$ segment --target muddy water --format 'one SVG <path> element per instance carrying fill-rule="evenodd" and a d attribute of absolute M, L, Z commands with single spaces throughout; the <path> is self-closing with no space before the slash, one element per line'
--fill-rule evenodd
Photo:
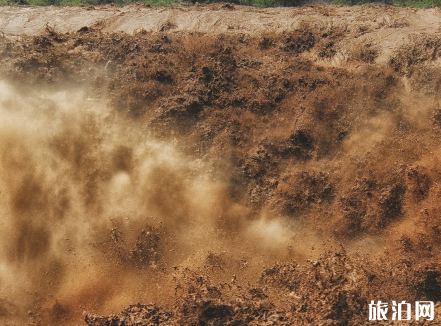
<path fill-rule="evenodd" d="M 109 315 L 137 302 L 155 302 L 171 314 L 178 324 L 225 323 L 215 314 L 207 321 L 203 312 L 233 310 L 227 321 L 248 325 L 251 316 L 264 326 L 273 312 L 282 315 L 287 324 L 363 324 L 366 320 L 366 303 L 374 300 L 439 300 L 439 262 L 440 128 L 438 39 L 424 25 L 437 30 L 436 10 L 416 11 L 417 19 L 401 9 L 372 7 L 310 7 L 298 10 L 311 20 L 310 11 L 321 17 L 288 34 L 237 36 L 234 29 L 223 37 L 180 35 L 172 31 L 157 35 L 142 31 L 134 35 L 105 33 L 98 27 L 61 35 L 49 26 L 40 37 L 0 38 L 0 73 L 16 81 L 0 83 L 0 319 L 2 323 L 43 325 L 82 324 L 83 312 Z M 196 276 L 176 294 L 176 280 L 183 269 Z M 345 249 L 312 262 L 304 262 L 332 247 L 335 241 Z M 206 292 L 226 279 L 227 287 L 218 287 L 216 302 Z M 273 305 L 271 314 L 259 308 L 265 295 Z M 369 13 L 365 20 L 351 19 Z M 322 25 L 323 16 L 333 23 Z M 208 274 L 214 282 L 203 281 Z M 381 261 L 370 259 L 377 254 Z"/>
<path fill-rule="evenodd" d="M 171 275 L 176 266 L 197 267 L 216 264 L 219 259 L 223 262 L 224 276 L 229 277 L 237 270 L 252 266 L 259 272 L 263 262 L 285 257 L 302 257 L 316 240 L 282 218 L 269 217 L 265 212 L 252 212 L 229 197 L 226 184 L 216 180 L 205 162 L 187 157 L 172 143 L 153 139 L 146 128 L 132 120 L 127 120 L 109 108 L 105 101 L 79 89 L 62 91 L 34 90 L 19 91 L 4 81 L 0 83 L 0 185 L 1 234 L 0 241 L 0 313 L 3 320 L 25 322 L 39 317 L 55 325 L 63 319 L 73 323 L 81 319 L 81 310 L 91 310 L 104 313 L 121 309 L 128 302 L 151 300 L 165 304 L 173 294 Z M 300 238 L 304 239 L 293 250 L 292 241 Z"/>

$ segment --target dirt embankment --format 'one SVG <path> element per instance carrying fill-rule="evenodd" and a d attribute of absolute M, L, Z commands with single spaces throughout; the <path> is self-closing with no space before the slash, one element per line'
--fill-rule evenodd
<path fill-rule="evenodd" d="M 1 240 L 4 260 L 0 261 L 0 281 L 5 284 L 12 279 L 22 284 L 5 286 L 0 293 L 0 317 L 11 324 L 16 320 L 38 324 L 75 323 L 85 310 L 88 325 L 252 325 L 361 325 L 366 322 L 370 300 L 441 301 L 440 230 L 439 224 L 441 109 L 440 9 L 401 9 L 382 6 L 345 7 L 321 6 L 260 10 L 221 4 L 207 7 L 155 9 L 140 6 L 89 8 L 27 8 L 3 7 L 0 11 L 0 70 L 3 81 L 1 148 L 1 206 L 8 235 Z M 157 303 L 131 306 L 119 315 L 96 316 L 139 301 Z"/>

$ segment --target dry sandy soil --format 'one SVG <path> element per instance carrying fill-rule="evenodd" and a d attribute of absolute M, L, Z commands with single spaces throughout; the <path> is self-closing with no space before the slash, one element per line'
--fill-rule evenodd
<path fill-rule="evenodd" d="M 7 325 L 328 325 L 396 325 L 393 321 L 367 322 L 369 301 L 435 301 L 435 320 L 423 325 L 439 325 L 441 316 L 440 214 L 441 182 L 441 51 L 441 9 L 394 8 L 374 5 L 353 7 L 312 5 L 301 8 L 256 9 L 224 4 L 186 8 L 152 8 L 140 5 L 123 7 L 0 7 L 0 323 Z M 421 325 L 413 318 L 407 325 Z"/>

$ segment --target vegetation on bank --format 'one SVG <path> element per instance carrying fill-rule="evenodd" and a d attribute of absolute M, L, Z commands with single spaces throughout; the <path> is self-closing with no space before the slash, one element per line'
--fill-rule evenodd
<path fill-rule="evenodd" d="M 410 6 L 423 8 L 426 7 L 441 6 L 441 0 L 380 0 L 376 1 L 372 0 L 289 0 L 0 0 L 0 5 L 36 5 L 43 6 L 50 5 L 63 6 L 90 5 L 99 5 L 110 4 L 125 5 L 137 3 L 143 3 L 155 6 L 190 6 L 198 3 L 209 4 L 219 2 L 226 2 L 234 4 L 251 6 L 264 8 L 271 7 L 286 7 L 301 6 L 312 2 L 316 2 L 328 4 L 351 5 L 359 5 L 373 3 L 395 6 Z"/>
<path fill-rule="evenodd" d="M 436 6 L 441 6 L 441 0 L 385 0 L 381 1 L 363 0 L 332 0 L 332 4 L 353 5 L 360 5 L 372 3 L 383 4 L 399 7 L 402 6 L 409 6 L 423 8 L 431 7 Z"/>

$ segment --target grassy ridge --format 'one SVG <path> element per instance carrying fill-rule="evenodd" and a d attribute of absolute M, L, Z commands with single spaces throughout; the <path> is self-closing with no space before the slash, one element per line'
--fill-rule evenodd
<path fill-rule="evenodd" d="M 120 5 L 124 5 L 136 3 L 144 3 L 159 7 L 166 6 L 190 6 L 198 2 L 206 4 L 220 2 L 227 2 L 240 5 L 244 5 L 264 8 L 271 7 L 286 7 L 301 6 L 312 1 L 306 0 L 222 0 L 150 0 L 0 0 L 0 5 L 31 5 L 44 6 L 48 5 L 65 6 L 74 6 L 82 4 L 89 5 L 98 5 L 114 3 Z M 321 0 L 320 2 L 343 5 L 359 5 L 371 3 L 376 3 L 397 6 L 429 7 L 434 6 L 441 6 L 441 0 L 383 0 L 379 1 L 365 0 Z"/>
<path fill-rule="evenodd" d="M 351 5 L 360 5 L 372 3 L 376 3 L 390 5 L 399 7 L 400 6 L 408 6 L 424 8 L 428 7 L 437 6 L 441 6 L 441 0 L 387 0 L 381 1 L 359 0 L 332 0 L 332 4 Z"/>

